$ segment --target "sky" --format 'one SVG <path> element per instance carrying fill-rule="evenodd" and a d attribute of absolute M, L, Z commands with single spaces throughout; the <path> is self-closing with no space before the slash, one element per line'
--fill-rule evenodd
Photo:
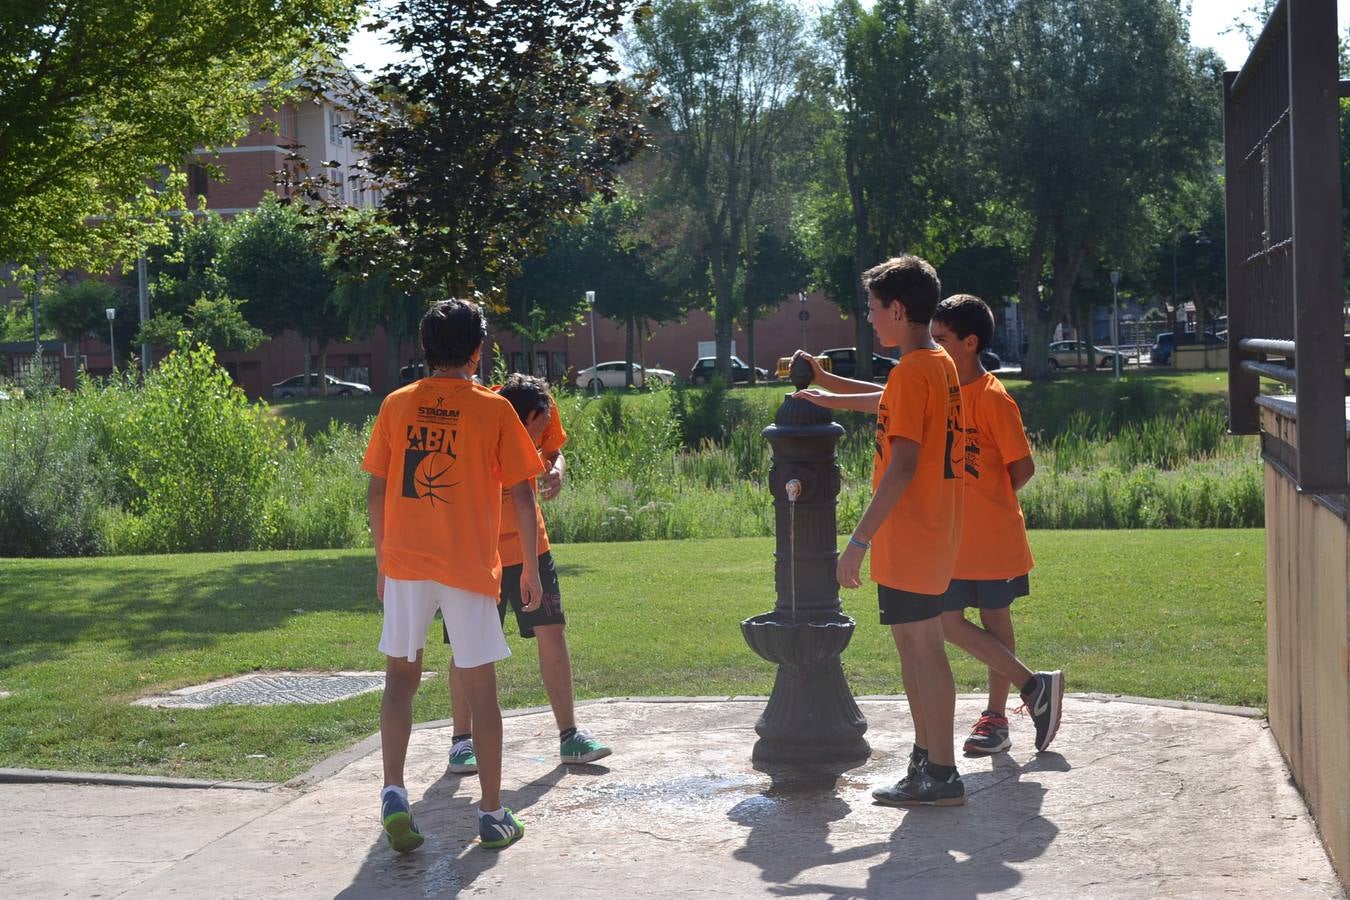
<path fill-rule="evenodd" d="M 1235 31 L 1223 32 L 1229 28 L 1238 12 L 1249 5 L 1248 0 L 1192 0 L 1191 35 L 1193 45 L 1211 47 L 1217 50 L 1229 69 L 1238 69 L 1246 57 L 1248 48 L 1245 36 Z M 344 57 L 348 64 L 362 64 L 372 73 L 393 59 L 394 53 L 380 42 L 378 35 L 359 30 L 349 45 Z M 1338 3 L 1338 31 L 1344 33 L 1350 22 L 1350 2 Z M 811 0 L 799 0 L 805 8 L 818 6 Z"/>

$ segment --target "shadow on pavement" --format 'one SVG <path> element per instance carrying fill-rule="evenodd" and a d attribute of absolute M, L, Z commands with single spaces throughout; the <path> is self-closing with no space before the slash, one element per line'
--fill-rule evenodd
<path fill-rule="evenodd" d="M 751 829 L 744 846 L 732 853 L 735 859 L 756 865 L 772 893 L 783 896 L 825 896 L 837 898 L 939 897 L 949 900 L 973 899 L 1015 887 L 1023 877 L 1010 863 L 1024 862 L 1043 854 L 1060 830 L 1040 813 L 1046 789 L 1030 776 L 1039 771 L 1069 771 L 1069 763 L 1057 753 L 1044 753 L 1022 768 L 1004 753 L 995 758 L 993 771 L 966 775 L 967 805 L 957 808 L 895 809 L 898 825 L 887 839 L 836 849 L 830 841 L 832 825 L 848 816 L 849 806 L 838 791 L 872 787 L 848 775 L 852 767 L 767 771 L 772 783 L 761 795 L 742 801 L 728 813 L 730 819 Z M 805 871 L 877 857 L 864 887 L 797 880 Z"/>
<path fill-rule="evenodd" d="M 502 854 L 512 853 L 512 846 L 500 851 L 484 850 L 477 844 L 477 785 L 465 796 L 457 793 L 463 780 L 459 775 L 448 774 L 431 786 L 412 806 L 414 820 L 428 840 L 415 852 L 403 855 L 394 852 L 379 834 L 350 885 L 336 896 L 345 900 L 397 896 L 454 896 L 473 885 L 478 878 L 496 865 Z M 592 777 L 609 773 L 609 769 L 599 765 L 559 766 L 517 790 L 502 790 L 503 804 L 520 814 L 527 830 L 520 842 L 532 840 L 528 810 L 566 777 Z M 372 821 L 377 806 L 372 800 Z"/>

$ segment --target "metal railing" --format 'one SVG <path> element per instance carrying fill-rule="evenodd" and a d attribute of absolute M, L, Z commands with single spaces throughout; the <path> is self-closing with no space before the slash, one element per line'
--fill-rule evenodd
<path fill-rule="evenodd" d="M 1224 124 L 1229 361 L 1230 420 L 1233 433 L 1257 433 L 1260 429 L 1258 401 L 1261 377 L 1293 386 L 1298 445 L 1271 449 L 1263 439 L 1263 454 L 1288 470 L 1302 492 L 1347 493 L 1346 344 L 1343 307 L 1339 121 L 1339 98 L 1345 89 L 1338 77 L 1336 0 L 1280 0 L 1241 70 L 1224 75 Z"/>

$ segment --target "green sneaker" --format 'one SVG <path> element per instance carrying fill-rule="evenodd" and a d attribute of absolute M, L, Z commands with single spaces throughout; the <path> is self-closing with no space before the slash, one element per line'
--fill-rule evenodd
<path fill-rule="evenodd" d="M 479 816 L 481 846 L 487 849 L 503 849 L 523 837 L 525 827 L 512 810 L 504 807 L 504 818 L 500 821 L 480 811 Z"/>
<path fill-rule="evenodd" d="M 449 763 L 448 768 L 449 772 L 457 774 L 477 774 L 478 768 L 472 738 L 456 742 L 449 751 Z"/>
<path fill-rule="evenodd" d="M 424 841 L 424 837 L 415 827 L 407 801 L 390 789 L 382 795 L 382 824 L 390 845 L 396 852 L 407 853 L 420 847 Z"/>
<path fill-rule="evenodd" d="M 560 751 L 562 763 L 589 763 L 609 756 L 612 752 L 611 748 L 596 740 L 587 730 L 577 729 L 573 735 L 561 744 Z"/>

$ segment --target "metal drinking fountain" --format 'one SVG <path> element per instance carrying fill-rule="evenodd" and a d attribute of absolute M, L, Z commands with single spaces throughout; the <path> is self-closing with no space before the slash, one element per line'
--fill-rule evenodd
<path fill-rule="evenodd" d="M 764 659 L 779 665 L 770 700 L 755 726 L 759 738 L 751 755 L 755 761 L 817 763 L 858 760 L 871 754 L 864 736 L 868 726 L 844 677 L 839 657 L 851 639 L 855 621 L 842 613 L 836 570 L 837 558 L 836 505 L 842 479 L 835 452 L 844 430 L 823 407 L 787 395 L 777 413 L 773 424 L 762 431 L 774 450 L 769 482 L 776 509 L 776 609 L 741 622 L 742 633 L 750 647 Z M 809 384 L 813 373 L 807 360 L 793 360 L 790 377 L 798 390 Z"/>

